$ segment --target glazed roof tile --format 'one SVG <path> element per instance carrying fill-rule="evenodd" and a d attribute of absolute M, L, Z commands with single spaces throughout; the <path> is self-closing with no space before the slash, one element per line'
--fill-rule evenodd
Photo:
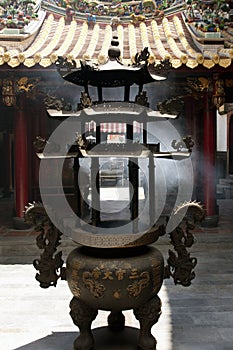
<path fill-rule="evenodd" d="M 106 21 L 104 22 L 88 23 L 85 18 L 79 18 L 67 24 L 64 17 L 55 15 L 51 13 L 44 13 L 43 20 L 38 25 L 37 32 L 35 31 L 30 35 L 0 35 L 0 65 L 7 64 L 13 68 L 23 65 L 29 68 L 38 64 L 43 67 L 48 67 L 55 63 L 58 56 L 66 57 L 71 60 L 75 60 L 78 67 L 80 63 L 80 59 L 91 59 L 99 63 L 105 63 L 107 59 L 108 51 L 113 34 L 117 34 L 118 36 L 122 62 L 129 65 L 134 59 L 135 54 L 141 51 L 144 47 L 148 47 L 150 53 L 149 64 L 158 63 L 161 59 L 169 58 L 174 69 L 184 65 L 190 68 L 194 68 L 200 65 L 210 69 L 216 65 L 226 68 L 231 64 L 233 56 L 233 31 L 230 27 L 222 32 L 223 39 L 212 39 L 206 40 L 198 38 L 190 32 L 188 28 L 182 13 L 166 16 L 162 19 L 156 19 L 150 18 L 138 23 L 124 22 L 113 25 Z M 224 41 L 228 46 L 230 48 L 224 48 Z"/>

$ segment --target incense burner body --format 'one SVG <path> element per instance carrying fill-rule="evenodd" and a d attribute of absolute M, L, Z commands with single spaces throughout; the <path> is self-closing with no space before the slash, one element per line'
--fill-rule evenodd
<path fill-rule="evenodd" d="M 80 331 L 80 335 L 74 342 L 74 350 L 89 350 L 93 349 L 94 343 L 94 338 L 91 331 L 91 324 L 98 314 L 98 310 L 103 310 L 110 311 L 108 318 L 108 328 L 115 332 L 115 336 L 125 328 L 125 318 L 122 311 L 132 309 L 136 318 L 140 324 L 140 329 L 138 333 L 138 348 L 142 350 L 152 350 L 156 349 L 156 339 L 152 336 L 151 331 L 152 326 L 158 321 L 161 313 L 161 302 L 157 294 L 161 287 L 163 281 L 164 267 L 164 262 L 162 254 L 156 248 L 149 246 L 140 246 L 142 247 L 119 249 L 115 248 L 111 249 L 106 249 L 82 247 L 77 248 L 72 251 L 67 258 L 66 277 L 70 290 L 74 296 L 70 303 L 70 314 L 75 325 L 79 327 Z"/>
<path fill-rule="evenodd" d="M 145 303 L 156 295 L 160 289 L 163 281 L 164 265 L 162 254 L 155 248 L 151 246 L 145 246 L 145 247 L 125 249 L 91 249 L 84 247 L 74 249 L 69 255 L 67 260 L 66 277 L 69 287 L 75 298 L 79 299 L 92 308 L 113 311 L 118 311 L 137 308 Z"/>

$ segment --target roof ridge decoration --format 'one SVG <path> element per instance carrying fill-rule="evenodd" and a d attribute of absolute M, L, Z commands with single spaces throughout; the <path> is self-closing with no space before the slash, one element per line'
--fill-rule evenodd
<path fill-rule="evenodd" d="M 220 39 L 222 36 L 222 31 L 226 24 L 230 22 L 230 14 L 229 16 L 230 9 L 230 5 L 223 0 L 211 0 L 195 1 L 187 0 L 187 6 L 184 12 L 185 18 L 191 29 L 200 37 L 211 39 Z"/>
<path fill-rule="evenodd" d="M 25 1 L 19 0 L 15 0 L 14 2 L 6 1 L 1 1 L 0 6 L 0 35 L 15 35 L 26 34 L 33 30 L 34 25 L 33 22 L 38 20 L 39 16 L 39 12 L 41 5 L 41 0 L 29 0 Z"/>
<path fill-rule="evenodd" d="M 161 2 L 153 0 L 124 0 L 110 1 L 92 0 L 70 1 L 56 0 L 56 4 L 52 3 L 49 1 L 43 1 L 42 5 L 46 10 L 66 17 L 67 22 L 71 22 L 73 18 L 87 18 L 89 22 L 99 22 L 97 21 L 113 24 L 117 24 L 132 21 L 130 22 L 135 23 L 149 19 L 155 18 L 159 19 L 164 17 L 163 16 L 178 12 L 185 7 L 186 0 L 181 0 L 165 1 Z M 66 3 L 66 9 L 64 6 Z"/>
<path fill-rule="evenodd" d="M 43 21 L 37 34 L 29 41 L 28 37 L 24 40 L 24 35 L 18 36 L 17 41 L 10 36 L 2 38 L 0 34 L 0 65 L 6 64 L 13 68 L 23 65 L 30 68 L 38 64 L 44 68 L 52 66 L 60 55 L 69 61 L 75 60 L 77 67 L 80 67 L 80 59 L 92 60 L 97 64 L 104 64 L 107 60 L 107 52 L 109 48 L 112 35 L 117 34 L 119 38 L 119 46 L 121 50 L 121 61 L 124 65 L 135 63 L 135 54 L 147 46 L 150 54 L 148 62 L 152 64 L 156 64 L 165 59 L 169 59 L 174 69 L 184 66 L 193 69 L 200 65 L 210 69 L 216 65 L 225 68 L 232 64 L 233 54 L 233 32 L 228 29 L 231 22 L 221 32 L 221 39 L 199 37 L 191 30 L 184 14 L 184 1 L 177 12 L 172 12 L 172 8 L 164 10 L 164 18 L 156 18 L 149 14 L 144 21 L 133 23 L 129 20 L 123 20 L 119 23 L 113 24 L 103 18 L 95 23 L 89 23 L 83 14 L 79 14 L 68 24 L 64 13 L 59 14 L 48 12 L 43 14 Z"/>

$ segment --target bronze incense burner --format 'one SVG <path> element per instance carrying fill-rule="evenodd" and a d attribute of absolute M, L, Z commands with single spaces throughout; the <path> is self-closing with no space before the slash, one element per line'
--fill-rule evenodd
<path fill-rule="evenodd" d="M 163 214 L 160 210 L 157 218 L 155 179 L 155 159 L 160 158 L 178 161 L 189 157 L 193 143 L 190 137 L 184 138 L 179 142 L 172 140 L 175 151 L 161 151 L 159 143 L 148 141 L 148 130 L 151 122 L 155 123 L 164 117 L 160 112 L 150 110 L 143 84 L 163 79 L 170 62 L 163 62 L 157 66 L 148 65 L 148 49 L 137 55 L 135 65 L 124 67 L 120 62 L 120 55 L 115 38 L 109 51 L 109 61 L 101 66 L 83 61 L 78 69 L 75 63 L 60 58 L 57 63 L 58 71 L 65 80 L 84 87 L 77 110 L 72 110 L 69 104 L 50 97 L 45 100 L 49 117 L 64 120 L 71 118 L 78 120 L 80 128 L 76 135 L 76 140 L 65 153 L 59 152 L 59 146 L 52 139 L 48 141 L 38 138 L 35 143 L 36 151 L 41 160 L 42 171 L 44 159 L 50 160 L 71 157 L 74 161 L 74 185 L 77 203 L 75 215 L 75 222 L 71 225 L 65 225 L 61 213 L 54 202 L 49 203 L 42 193 L 42 203 L 32 203 L 26 208 L 25 219 L 33 223 L 39 233 L 36 244 L 44 252 L 34 263 L 37 273 L 36 277 L 42 288 L 56 286 L 58 278 L 66 279 L 73 296 L 70 305 L 70 314 L 75 325 L 79 326 L 80 334 L 74 343 L 74 350 L 90 350 L 95 348 L 95 341 L 91 329 L 91 323 L 96 317 L 99 310 L 105 310 L 110 312 L 108 319 L 109 328 L 115 332 L 124 329 L 125 321 L 122 311 L 133 309 L 135 317 L 139 320 L 140 328 L 137 347 L 142 350 L 156 350 L 156 340 L 151 333 L 151 328 L 158 320 L 161 313 L 161 301 L 157 295 L 165 278 L 173 277 L 175 283 L 188 287 L 195 276 L 194 270 L 197 260 L 186 250 L 191 247 L 194 241 L 192 231 L 197 223 L 203 219 L 204 212 L 201 206 L 195 202 L 180 203 L 173 215 L 176 223 L 169 232 L 174 251 L 169 250 L 169 256 L 165 265 L 163 256 L 154 244 L 166 231 L 170 213 Z M 129 205 L 123 209 L 123 214 L 129 213 L 128 218 L 121 219 L 111 211 L 109 217 L 102 207 L 101 159 L 109 163 L 113 158 L 118 162 L 123 159 L 126 163 L 127 175 L 121 179 L 122 197 L 127 191 Z M 62 233 L 69 236 L 78 245 L 69 255 L 66 261 L 66 267 L 63 267 L 62 251 L 56 251 L 60 244 Z M 103 101 L 102 87 L 124 87 L 124 102 Z M 83 159 L 88 159 L 90 180 L 86 197 L 80 185 L 79 175 Z M 148 173 L 147 193 L 142 204 L 140 197 L 141 180 L 140 179 L 141 159 L 146 161 Z M 123 131 L 110 134 L 105 143 L 102 137 L 103 123 L 120 125 Z M 89 95 L 88 85 L 96 86 L 98 90 L 98 100 L 95 104 Z M 137 84 L 139 88 L 135 101 L 129 102 L 131 84 Z M 83 208 L 83 201 L 88 204 L 87 213 Z M 144 214 L 145 203 L 149 210 Z M 122 185 L 127 179 L 127 186 Z M 139 130 L 134 128 L 139 125 Z"/>

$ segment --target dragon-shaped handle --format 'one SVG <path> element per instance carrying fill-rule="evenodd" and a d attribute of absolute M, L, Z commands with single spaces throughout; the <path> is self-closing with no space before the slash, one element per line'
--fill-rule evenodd
<path fill-rule="evenodd" d="M 59 278 L 65 279 L 65 268 L 63 267 L 62 252 L 60 251 L 56 253 L 57 248 L 60 244 L 60 241 L 62 233 L 55 227 L 49 218 L 42 204 L 34 202 L 28 205 L 25 209 L 25 221 L 35 225 L 35 229 L 39 234 L 36 240 L 37 245 L 39 248 L 44 250 L 39 259 L 35 259 L 33 262 L 34 267 L 38 272 L 36 275 L 36 280 L 40 282 L 40 287 L 47 288 L 51 286 L 55 287 Z"/>
<path fill-rule="evenodd" d="M 191 282 L 195 277 L 194 269 L 197 263 L 197 259 L 195 257 L 191 257 L 189 253 L 186 248 L 190 248 L 194 242 L 194 235 L 189 231 L 194 229 L 196 224 L 204 219 L 205 213 L 201 205 L 195 201 L 193 202 L 186 202 L 177 208 L 174 214 L 176 215 L 180 210 L 187 210 L 186 214 L 180 225 L 176 228 L 170 233 L 171 243 L 173 245 L 175 252 L 169 249 L 169 257 L 167 260 L 167 264 L 165 267 L 165 274 L 164 278 L 168 278 L 172 277 L 175 284 L 180 284 L 183 286 L 190 286 Z"/>

